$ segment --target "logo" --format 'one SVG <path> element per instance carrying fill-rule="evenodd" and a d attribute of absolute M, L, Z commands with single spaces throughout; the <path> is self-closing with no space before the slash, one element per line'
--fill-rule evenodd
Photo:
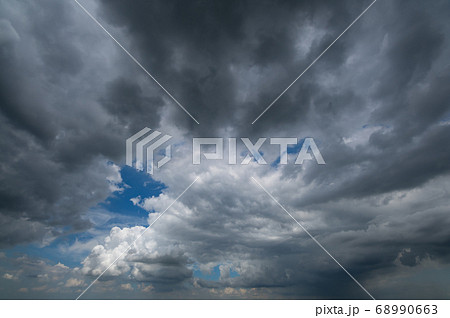
<path fill-rule="evenodd" d="M 154 169 L 154 165 L 155 151 L 166 142 L 173 137 L 169 135 L 162 135 L 160 138 L 161 132 L 155 130 L 151 133 L 151 129 L 146 127 L 126 140 L 126 165 L 133 167 L 140 171 L 144 171 L 144 167 L 146 167 L 146 172 L 153 175 Z M 156 164 L 158 169 L 171 160 L 171 145 L 168 145 L 165 149 L 164 156 Z"/>
<path fill-rule="evenodd" d="M 209 145 L 214 146 L 215 150 L 214 152 L 203 153 L 204 157 L 209 160 L 220 160 L 224 159 L 224 145 L 223 138 L 193 138 L 193 164 L 196 165 L 200 164 L 202 151 L 201 150 L 201 145 Z M 305 160 L 312 160 L 313 158 L 310 153 L 311 152 L 319 165 L 324 165 L 326 164 L 313 138 L 305 138 L 302 144 L 302 146 L 295 162 L 296 165 L 302 165 Z M 267 139 L 268 138 L 259 138 L 254 145 L 249 138 L 240 138 L 247 149 L 248 153 L 241 163 L 241 165 L 247 165 L 252 161 L 252 157 L 258 164 L 265 165 L 267 163 L 262 154 L 259 150 Z M 279 164 L 284 165 L 288 164 L 288 145 L 294 146 L 298 144 L 298 138 L 270 138 L 270 145 L 278 145 L 279 149 Z M 228 138 L 229 147 L 228 156 L 228 163 L 231 165 L 237 165 L 237 153 L 236 138 Z"/>
<path fill-rule="evenodd" d="M 173 137 L 169 135 L 164 135 L 160 132 L 146 127 L 126 140 L 126 165 L 133 167 L 140 171 L 144 171 L 146 167 L 146 173 L 153 174 L 155 165 L 158 169 L 171 160 L 171 145 L 167 145 L 164 150 L 157 151 L 157 149 Z M 238 163 L 237 146 L 237 142 L 238 138 L 227 138 L 228 146 L 228 164 L 233 165 L 239 164 L 244 165 L 249 164 L 252 160 L 261 165 L 267 164 L 260 149 L 268 138 L 260 138 L 254 143 L 248 138 L 239 138 L 242 142 L 246 149 L 247 153 L 244 159 Z M 193 138 L 192 143 L 192 163 L 199 166 L 202 157 L 207 160 L 220 160 L 224 159 L 224 138 Z M 317 164 L 322 165 L 326 164 L 319 149 L 316 144 L 313 138 L 304 138 L 294 164 L 297 165 L 302 165 L 305 160 L 315 160 Z M 299 140 L 296 138 L 269 138 L 269 144 L 279 148 L 278 164 L 283 165 L 288 164 L 288 154 L 289 146 L 294 147 L 298 145 Z M 202 146 L 213 146 L 214 150 L 206 152 L 202 151 Z M 156 156 L 161 157 L 156 163 L 154 163 Z"/>

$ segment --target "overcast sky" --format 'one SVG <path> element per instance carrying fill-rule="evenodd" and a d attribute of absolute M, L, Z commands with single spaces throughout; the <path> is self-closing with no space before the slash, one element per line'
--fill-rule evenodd
<path fill-rule="evenodd" d="M 450 26 L 448 1 L 379 0 L 253 125 L 259 114 L 370 5 L 371 1 L 113 1 L 109 0 L 79 1 L 200 123 L 191 119 L 73 0 L 0 1 L 0 298 L 77 298 L 194 180 L 199 179 L 82 297 L 87 298 L 283 298 L 292 299 L 341 298 L 370 299 L 368 295 L 252 180 L 253 176 L 376 298 L 450 298 L 450 90 Z M 267 140 L 261 149 L 268 164 L 230 165 L 225 161 L 203 160 L 200 165 L 192 165 L 192 137 L 238 137 L 238 164 L 247 154 L 239 138 L 295 137 L 301 142 L 289 151 L 289 165 L 279 165 L 279 148 Z M 146 126 L 172 136 L 172 159 L 152 176 L 125 166 L 125 140 Z M 313 137 L 327 165 L 309 159 L 302 165 L 293 165 L 303 138 Z"/>

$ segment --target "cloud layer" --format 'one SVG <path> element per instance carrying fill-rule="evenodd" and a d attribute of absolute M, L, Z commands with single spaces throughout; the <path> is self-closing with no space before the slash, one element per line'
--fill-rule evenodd
<path fill-rule="evenodd" d="M 104 298 L 364 298 L 368 297 L 250 178 L 255 177 L 377 298 L 448 298 L 449 290 L 441 279 L 447 275 L 449 259 L 448 202 L 450 158 L 449 57 L 449 23 L 445 13 L 450 6 L 444 1 L 428 5 L 419 1 L 397 2 L 379 1 L 265 114 L 252 126 L 252 121 L 370 4 L 365 2 L 295 1 L 230 2 L 138 1 L 131 4 L 120 1 L 101 1 L 86 3 L 86 7 L 201 123 L 197 125 L 73 2 L 44 1 L 0 2 L 0 123 L 0 248 L 7 249 L 31 243 L 41 247 L 70 234 L 93 230 L 92 207 L 124 189 L 118 166 L 124 165 L 124 140 L 146 126 L 174 136 L 173 159 L 153 177 L 168 187 L 157 197 L 140 192 L 130 204 L 147 210 L 149 224 L 199 175 L 199 181 L 104 275 L 85 296 Z M 86 245 L 95 246 L 78 266 L 61 267 L 39 257 L 2 255 L 2 280 L 23 289 L 16 298 L 44 285 L 49 298 L 66 288 L 61 297 L 71 297 L 102 272 L 146 227 L 120 224 Z M 200 166 L 192 166 L 191 137 L 283 137 L 314 137 L 327 164 L 275 165 L 279 149 L 266 143 L 262 148 L 269 165 L 228 166 L 225 162 L 204 161 Z M 23 285 L 23 277 L 34 271 L 30 263 L 56 278 L 52 284 L 34 280 L 36 285 Z"/>

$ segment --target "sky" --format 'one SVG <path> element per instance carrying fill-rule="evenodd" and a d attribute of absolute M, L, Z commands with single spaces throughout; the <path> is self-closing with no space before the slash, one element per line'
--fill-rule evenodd
<path fill-rule="evenodd" d="M 448 1 L 378 0 L 257 121 L 253 122 L 373 1 L 162 1 L 78 0 L 99 22 L 197 120 L 198 124 L 110 38 L 73 0 L 0 0 L 0 273 L 0 299 L 75 299 L 83 292 L 81 299 L 371 299 L 367 291 L 377 299 L 450 299 L 450 93 L 450 26 Z M 125 140 L 145 127 L 171 135 L 172 159 L 151 175 L 125 165 Z M 202 160 L 198 166 L 192 163 L 192 139 L 201 138 L 223 138 L 226 155 L 229 138 L 237 138 L 238 165 L 231 165 L 225 160 Z M 268 164 L 240 164 L 249 153 L 240 138 L 268 138 L 260 150 Z M 313 138 L 326 164 L 308 159 L 301 165 L 293 164 L 305 138 Z M 279 137 L 297 138 L 298 144 L 288 148 L 288 165 L 280 165 L 279 148 L 268 140 Z M 366 290 L 362 288 L 295 222 L 294 217 Z M 263 190 L 267 190 L 289 213 L 291 217 Z"/>

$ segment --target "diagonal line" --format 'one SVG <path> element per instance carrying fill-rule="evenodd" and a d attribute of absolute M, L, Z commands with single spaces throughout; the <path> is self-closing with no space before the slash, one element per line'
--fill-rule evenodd
<path fill-rule="evenodd" d="M 200 177 L 196 177 L 196 179 L 178 196 L 161 214 L 143 231 L 128 247 L 128 248 L 123 251 L 106 269 L 88 286 L 76 299 L 77 300 L 88 290 L 89 290 L 92 285 L 113 265 L 117 262 L 119 258 L 120 258 L 134 245 L 137 240 L 143 236 L 146 232 L 159 218 L 163 216 L 166 211 L 188 190 L 199 178 Z"/>
<path fill-rule="evenodd" d="M 334 44 L 349 28 L 353 26 L 353 24 L 357 22 L 366 12 L 377 0 L 375 0 L 353 21 L 329 46 L 307 67 L 283 92 L 282 93 L 256 118 L 252 123 L 252 125 L 266 112 L 270 109 L 281 96 L 285 94 L 288 89 L 305 73 L 316 63 L 329 48 L 334 45 Z"/>
<path fill-rule="evenodd" d="M 358 280 L 357 280 L 336 260 L 320 242 L 318 242 L 314 236 L 310 234 L 310 232 L 289 213 L 271 194 L 253 177 L 252 176 L 253 181 L 262 188 L 267 195 L 291 217 L 306 233 L 327 255 L 333 259 L 350 278 L 361 288 L 374 300 L 376 299 L 364 288 L 362 284 L 360 284 Z"/>
<path fill-rule="evenodd" d="M 112 36 L 102 25 L 89 11 L 76 0 L 74 0 L 77 5 L 100 27 L 110 38 L 114 40 L 119 47 L 146 73 L 173 101 L 188 115 L 198 124 L 200 123 L 187 111 L 185 107 L 182 106 L 180 102 L 176 99 L 157 81 L 154 76 L 143 67 L 139 61 Z"/>

